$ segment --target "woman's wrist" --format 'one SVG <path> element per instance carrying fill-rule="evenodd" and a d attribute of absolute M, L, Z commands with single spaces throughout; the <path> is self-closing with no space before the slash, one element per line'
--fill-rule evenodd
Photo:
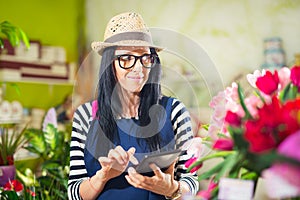
<path fill-rule="evenodd" d="M 96 178 L 94 179 L 98 181 L 96 182 L 104 183 L 104 184 L 109 180 L 106 174 L 104 174 L 102 170 L 98 170 L 94 176 Z"/>
<path fill-rule="evenodd" d="M 173 182 L 172 187 L 173 191 L 172 189 L 169 194 L 168 194 L 164 196 L 168 199 L 176 199 L 180 197 L 181 195 L 181 190 L 180 181 L 178 181 L 174 180 L 174 184 Z"/>

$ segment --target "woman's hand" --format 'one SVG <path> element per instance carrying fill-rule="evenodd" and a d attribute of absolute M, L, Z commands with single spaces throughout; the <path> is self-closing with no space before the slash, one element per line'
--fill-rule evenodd
<path fill-rule="evenodd" d="M 131 167 L 128 169 L 128 173 L 125 177 L 130 184 L 137 188 L 141 188 L 159 194 L 167 196 L 171 196 L 178 188 L 179 187 L 178 182 L 174 180 L 174 168 L 175 162 L 164 172 L 162 172 L 159 167 L 158 168 L 155 164 L 151 164 L 150 167 L 152 168 L 155 175 L 151 177 L 141 175 L 141 174 L 137 173 L 135 169 Z"/>
<path fill-rule="evenodd" d="M 97 173 L 98 175 L 99 173 L 102 179 L 107 181 L 112 178 L 116 177 L 122 174 L 125 170 L 130 160 L 134 165 L 138 164 L 138 162 L 134 156 L 133 156 L 135 152 L 135 148 L 131 147 L 128 151 L 125 151 L 121 146 L 117 146 L 115 149 L 111 149 L 109 152 L 107 157 L 99 157 L 99 159 L 98 159 L 100 163 L 102 168 Z"/>

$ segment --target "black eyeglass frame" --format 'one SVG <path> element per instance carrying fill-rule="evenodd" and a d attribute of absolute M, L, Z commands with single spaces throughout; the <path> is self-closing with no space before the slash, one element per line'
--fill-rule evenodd
<path fill-rule="evenodd" d="M 129 54 L 121 54 L 123 55 L 118 55 L 114 56 L 114 59 L 117 59 L 118 61 L 119 66 L 124 69 L 129 69 L 133 67 L 136 63 L 139 58 L 141 65 L 142 63 L 142 66 L 148 69 L 153 68 L 157 62 L 158 56 L 155 54 L 144 54 L 140 56 Z M 121 64 L 121 57 L 123 56 L 133 56 L 135 59 L 133 63 L 130 67 L 123 67 Z M 153 62 L 150 67 L 145 66 L 143 62 L 143 59 L 141 59 L 145 56 L 152 56 L 153 58 Z"/>

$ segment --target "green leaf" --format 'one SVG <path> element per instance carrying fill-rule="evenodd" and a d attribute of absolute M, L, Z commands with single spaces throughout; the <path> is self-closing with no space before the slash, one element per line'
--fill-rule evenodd
<path fill-rule="evenodd" d="M 275 151 L 270 151 L 270 152 L 262 154 L 259 154 L 249 153 L 246 155 L 247 160 L 249 161 L 245 167 L 247 167 L 247 169 L 257 172 L 258 174 L 265 169 L 268 168 L 275 163 L 288 163 L 292 165 L 299 166 L 300 164 L 300 162 L 292 158 L 282 155 L 279 154 Z"/>
<path fill-rule="evenodd" d="M 7 38 L 11 45 L 14 47 L 16 46 L 15 35 L 15 33 L 13 31 L 5 29 L 2 29 L 2 33 L 5 35 L 6 35 Z"/>
<path fill-rule="evenodd" d="M 58 137 L 57 134 L 57 130 L 54 126 L 53 124 L 48 124 L 46 128 L 46 132 L 44 132 L 45 140 L 46 143 L 50 146 L 51 150 L 55 150 L 56 149 L 58 145 L 57 144 L 58 139 L 56 138 Z"/>
<path fill-rule="evenodd" d="M 235 147 L 236 148 L 242 153 L 247 152 L 249 147 L 249 143 L 244 139 L 244 133 L 242 129 L 236 129 L 232 130 L 231 131 L 232 127 L 228 127 L 230 132 L 234 132 L 234 134 L 232 134 L 232 137 L 234 141 Z"/>
<path fill-rule="evenodd" d="M 200 126 L 207 131 L 208 131 L 209 127 L 209 124 L 204 124 Z"/>
<path fill-rule="evenodd" d="M 288 100 L 295 99 L 297 95 L 298 89 L 297 87 L 290 83 L 283 89 L 284 90 L 280 93 L 279 98 L 282 102 L 286 102 Z"/>
<path fill-rule="evenodd" d="M 46 152 L 47 149 L 46 144 L 44 140 L 44 137 L 41 131 L 39 130 L 33 129 L 29 129 L 26 134 L 26 137 L 29 138 L 29 145 L 25 148 L 32 152 L 37 153 L 41 156 L 44 157 L 44 154 L 48 152 Z"/>
<path fill-rule="evenodd" d="M 18 29 L 21 40 L 23 41 L 27 49 L 31 48 L 30 47 L 30 43 L 29 40 L 27 36 L 23 30 L 19 28 L 20 29 Z"/>
<path fill-rule="evenodd" d="M 0 154 L 2 158 L 3 162 L 4 165 L 9 164 L 8 161 L 8 156 L 13 156 L 17 150 L 18 150 L 29 140 L 24 136 L 27 126 L 27 125 L 20 131 L 19 132 L 18 127 L 14 126 L 12 129 L 12 132 L 8 132 L 10 128 L 6 127 L 0 127 L 0 133 L 1 137 L 0 144 L 1 147 Z"/>
<path fill-rule="evenodd" d="M 18 84 L 14 83 L 11 83 L 11 85 L 15 90 L 18 95 L 21 96 L 21 92 L 19 87 Z"/>
<path fill-rule="evenodd" d="M 254 94 L 258 96 L 263 103 L 264 105 L 266 103 L 265 100 L 261 94 L 261 93 L 257 88 L 254 92 Z"/>
<path fill-rule="evenodd" d="M 0 32 L 4 34 L 7 38 L 12 46 L 14 47 L 19 45 L 21 40 L 22 40 L 27 48 L 31 47 L 30 46 L 30 43 L 28 38 L 24 31 L 20 28 L 14 25 L 7 21 L 5 21 L 0 24 Z"/>
<path fill-rule="evenodd" d="M 221 162 L 209 170 L 203 173 L 198 176 L 198 181 L 199 181 L 210 178 L 220 170 L 221 170 L 223 165 L 224 165 L 224 161 Z"/>
<path fill-rule="evenodd" d="M 256 172 L 250 172 L 252 171 L 244 173 L 241 175 L 241 177 L 242 179 L 247 180 L 257 180 L 259 176 L 258 175 Z"/>
<path fill-rule="evenodd" d="M 0 48 L 3 49 L 4 47 L 4 43 L 2 39 L 0 37 Z"/>
<path fill-rule="evenodd" d="M 4 200 L 18 200 L 19 198 L 16 192 L 14 191 L 2 191 L 0 196 L 1 200 L 3 199 Z"/>
<path fill-rule="evenodd" d="M 13 135 L 11 137 L 10 143 L 10 147 L 9 147 L 11 152 L 9 153 L 12 155 L 26 143 L 28 142 L 28 139 L 24 136 L 26 132 L 27 128 L 27 124 L 26 126 L 22 128 L 20 132 L 17 131 L 17 127 L 15 127 L 13 131 Z"/>
<path fill-rule="evenodd" d="M 213 159 L 211 158 L 225 157 L 229 155 L 234 153 L 234 151 L 219 151 L 221 152 L 217 152 L 213 154 L 211 154 L 200 159 L 195 162 L 188 167 L 187 171 L 191 171 L 190 170 L 204 162 L 206 160 Z"/>
<path fill-rule="evenodd" d="M 231 170 L 232 168 L 239 160 L 237 159 L 238 155 L 236 152 L 235 153 L 230 155 L 226 157 L 223 163 L 222 167 L 218 173 L 215 178 L 216 181 L 219 181 L 220 178 L 224 176 L 224 174 L 225 174 Z"/>
<path fill-rule="evenodd" d="M 241 105 L 245 113 L 245 117 L 246 119 L 253 118 L 250 113 L 245 104 L 244 99 L 244 95 L 241 87 L 239 83 L 238 85 L 238 94 L 240 102 Z"/>

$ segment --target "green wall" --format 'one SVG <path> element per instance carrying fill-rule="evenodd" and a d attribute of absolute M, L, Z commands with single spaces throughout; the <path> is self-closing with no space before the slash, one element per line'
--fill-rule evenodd
<path fill-rule="evenodd" d="M 0 15 L 0 21 L 8 20 L 15 25 L 21 27 L 26 32 L 30 39 L 41 41 L 43 45 L 64 46 L 67 53 L 67 60 L 71 62 L 77 62 L 78 58 L 78 52 L 80 49 L 78 38 L 81 38 L 80 33 L 83 29 L 84 13 L 84 0 L 0 0 L 0 6 L 1 10 Z"/>

